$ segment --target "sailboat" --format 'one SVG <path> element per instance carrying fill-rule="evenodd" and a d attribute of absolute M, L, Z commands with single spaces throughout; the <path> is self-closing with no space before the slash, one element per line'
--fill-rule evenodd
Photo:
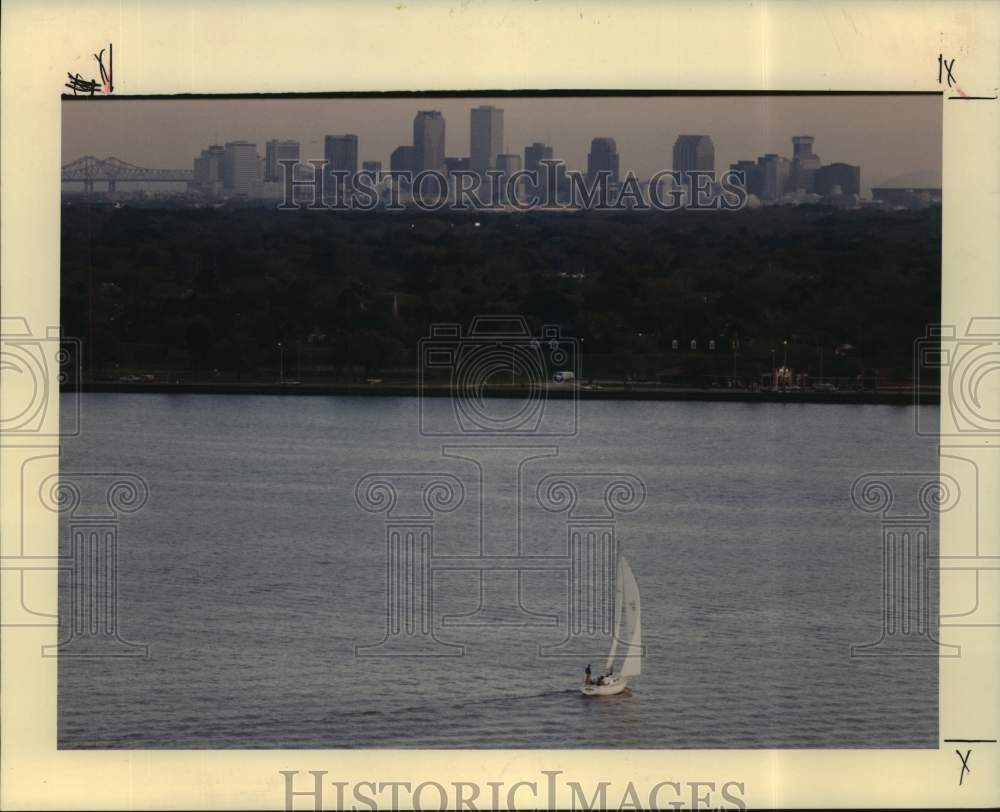
<path fill-rule="evenodd" d="M 616 604 L 614 632 L 605 668 L 605 676 L 581 686 L 581 692 L 588 696 L 606 696 L 618 694 L 626 689 L 630 677 L 638 676 L 641 672 L 642 645 L 641 640 L 641 608 L 638 584 L 630 567 L 624 556 L 619 556 L 616 572 Z M 615 658 L 618 654 L 619 641 L 625 646 L 619 671 L 614 671 Z"/>

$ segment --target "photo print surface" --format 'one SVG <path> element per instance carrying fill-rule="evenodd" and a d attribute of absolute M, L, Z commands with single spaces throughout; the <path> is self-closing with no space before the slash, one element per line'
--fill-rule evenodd
<path fill-rule="evenodd" d="M 78 386 L 62 395 L 63 421 L 83 414 L 85 430 L 63 437 L 59 487 L 37 476 L 60 514 L 60 551 L 75 563 L 60 575 L 59 748 L 932 748 L 938 746 L 938 581 L 933 569 L 939 513 L 948 501 L 937 478 L 938 368 L 921 361 L 940 346 L 942 103 L 940 94 L 521 94 L 499 97 L 401 94 L 382 97 L 65 99 L 62 103 L 61 320 Z"/>

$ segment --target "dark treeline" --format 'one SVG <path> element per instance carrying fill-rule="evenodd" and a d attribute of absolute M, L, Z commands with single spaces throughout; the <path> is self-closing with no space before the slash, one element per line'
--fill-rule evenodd
<path fill-rule="evenodd" d="M 781 362 L 786 340 L 789 365 L 816 376 L 821 357 L 826 376 L 851 376 L 870 368 L 901 378 L 910 377 L 913 343 L 940 314 L 941 208 L 914 211 L 840 211 L 817 206 L 777 207 L 733 213 L 542 213 L 518 214 L 281 212 L 262 208 L 200 209 L 73 205 L 62 210 L 62 321 L 65 334 L 84 339 L 86 374 L 98 378 L 128 371 L 180 376 L 272 377 L 279 364 L 280 341 L 288 374 L 346 380 L 371 375 L 413 375 L 417 343 L 434 322 L 468 323 L 477 314 L 522 314 L 536 331 L 548 323 L 583 341 L 586 376 L 704 379 L 733 373 L 750 378 L 770 369 L 773 348 Z"/>

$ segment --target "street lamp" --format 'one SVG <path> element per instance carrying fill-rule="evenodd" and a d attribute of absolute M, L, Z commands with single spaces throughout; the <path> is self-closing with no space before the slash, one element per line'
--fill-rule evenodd
<path fill-rule="evenodd" d="M 735 389 L 737 386 L 737 352 L 739 344 L 738 342 L 738 338 L 734 337 L 732 340 L 733 360 L 732 388 Z"/>
<path fill-rule="evenodd" d="M 777 372 L 775 362 L 775 350 L 773 347 L 770 351 L 771 354 L 772 372 L 771 376 L 772 380 L 772 389 L 777 389 Z"/>
<path fill-rule="evenodd" d="M 283 349 L 284 351 L 283 343 L 280 341 L 276 343 L 279 350 L 279 383 L 283 383 L 284 372 L 283 357 Z"/>

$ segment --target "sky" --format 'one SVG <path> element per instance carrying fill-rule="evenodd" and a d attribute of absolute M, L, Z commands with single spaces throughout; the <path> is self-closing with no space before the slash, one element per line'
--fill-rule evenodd
<path fill-rule="evenodd" d="M 62 164 L 84 156 L 112 157 L 147 168 L 191 168 L 193 159 L 210 144 L 236 140 L 256 141 L 260 156 L 271 138 L 299 140 L 303 160 L 322 157 L 324 135 L 350 133 L 359 135 L 359 160 L 381 160 L 386 170 L 392 149 L 412 142 L 412 120 L 418 110 L 441 110 L 446 120 L 446 156 L 463 157 L 469 154 L 469 109 L 489 103 L 504 109 L 504 151 L 522 155 L 525 146 L 537 140 L 550 144 L 571 170 L 585 168 L 591 138 L 610 137 L 616 139 L 622 172 L 632 168 L 641 179 L 672 166 L 672 145 L 679 134 L 708 134 L 714 143 L 717 171 L 734 162 L 772 152 L 792 157 L 792 135 L 814 135 L 814 151 L 824 163 L 843 162 L 861 166 L 863 192 L 902 176 L 912 185 L 941 185 L 942 139 L 942 98 L 935 96 L 805 96 L 508 98 L 284 99 L 91 99 L 63 102 Z"/>

